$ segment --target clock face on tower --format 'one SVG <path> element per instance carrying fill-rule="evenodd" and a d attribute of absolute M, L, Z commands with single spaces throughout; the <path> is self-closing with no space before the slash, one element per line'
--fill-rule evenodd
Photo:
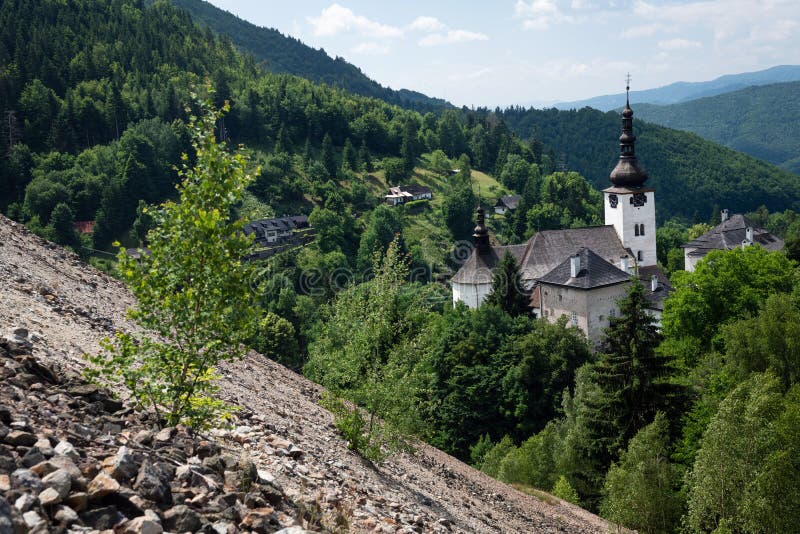
<path fill-rule="evenodd" d="M 611 208 L 616 208 L 618 204 L 618 199 L 617 195 L 613 194 L 612 194 L 610 195 L 609 196 L 609 204 Z"/>
<path fill-rule="evenodd" d="M 647 201 L 647 196 L 643 193 L 636 193 L 631 197 L 630 202 L 634 207 L 640 207 L 645 205 Z"/>

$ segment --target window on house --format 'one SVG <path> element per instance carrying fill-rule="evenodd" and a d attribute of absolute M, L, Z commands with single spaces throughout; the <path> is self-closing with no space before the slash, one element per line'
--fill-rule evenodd
<path fill-rule="evenodd" d="M 644 224 L 643 223 L 638 226 L 640 226 L 639 235 L 644 236 L 645 234 Z"/>
<path fill-rule="evenodd" d="M 576 326 L 577 326 L 578 322 L 578 317 L 576 312 L 574 310 L 572 313 L 572 324 Z"/>
<path fill-rule="evenodd" d="M 637 260 L 641 262 L 642 260 L 643 262 L 643 254 L 641 250 L 637 252 Z"/>
<path fill-rule="evenodd" d="M 640 235 L 639 226 L 640 225 L 636 224 L 634 226 L 635 232 L 635 236 L 639 236 Z"/>

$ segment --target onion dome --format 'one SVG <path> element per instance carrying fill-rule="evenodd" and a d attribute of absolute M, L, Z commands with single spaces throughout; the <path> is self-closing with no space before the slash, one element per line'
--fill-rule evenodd
<path fill-rule="evenodd" d="M 620 158 L 610 176 L 611 182 L 616 186 L 620 187 L 639 188 L 643 186 L 647 178 L 646 172 L 640 167 L 635 154 L 635 142 L 636 138 L 633 132 L 633 112 L 629 104 L 629 85 L 626 88 L 626 105 L 622 113 L 622 133 L 619 139 L 620 143 Z"/>
<path fill-rule="evenodd" d="M 473 236 L 475 248 L 479 254 L 484 255 L 489 254 L 491 250 L 488 231 L 485 225 L 485 212 L 481 205 L 479 204 L 476 210 L 477 220 L 477 225 L 475 226 Z"/>

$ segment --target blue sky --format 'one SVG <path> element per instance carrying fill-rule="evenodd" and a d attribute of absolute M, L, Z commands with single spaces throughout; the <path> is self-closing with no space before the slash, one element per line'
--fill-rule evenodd
<path fill-rule="evenodd" d="M 727 74 L 759 70 L 779 64 L 800 64 L 800 0 L 598 0 L 422 1 L 384 2 L 357 0 L 318 1 L 314 0 L 209 0 L 216 5 L 258 25 L 272 27 L 296 37 L 314 48 L 323 48 L 332 56 L 341 56 L 384 85 L 415 90 L 446 99 L 458 105 L 495 107 L 513 104 L 535 104 L 573 100 L 623 91 L 626 72 L 631 74 L 633 90 L 649 89 L 678 81 L 703 81 Z"/>

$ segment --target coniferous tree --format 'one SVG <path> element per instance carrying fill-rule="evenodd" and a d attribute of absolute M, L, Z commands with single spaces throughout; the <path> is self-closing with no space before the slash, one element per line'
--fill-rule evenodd
<path fill-rule="evenodd" d="M 522 284 L 520 267 L 513 255 L 506 251 L 496 268 L 493 277 L 492 289 L 486 300 L 486 304 L 498 306 L 510 315 L 515 316 L 527 314 L 529 306 L 529 297 Z"/>
<path fill-rule="evenodd" d="M 322 153 L 321 157 L 323 165 L 328 173 L 329 178 L 335 178 L 337 169 L 336 159 L 333 148 L 331 136 L 327 133 L 326 133 L 323 139 L 322 146 Z"/>
<path fill-rule="evenodd" d="M 369 150 L 367 146 L 365 141 L 362 140 L 358 155 L 358 160 L 361 166 L 363 171 L 368 172 L 373 172 L 373 166 Z"/>

